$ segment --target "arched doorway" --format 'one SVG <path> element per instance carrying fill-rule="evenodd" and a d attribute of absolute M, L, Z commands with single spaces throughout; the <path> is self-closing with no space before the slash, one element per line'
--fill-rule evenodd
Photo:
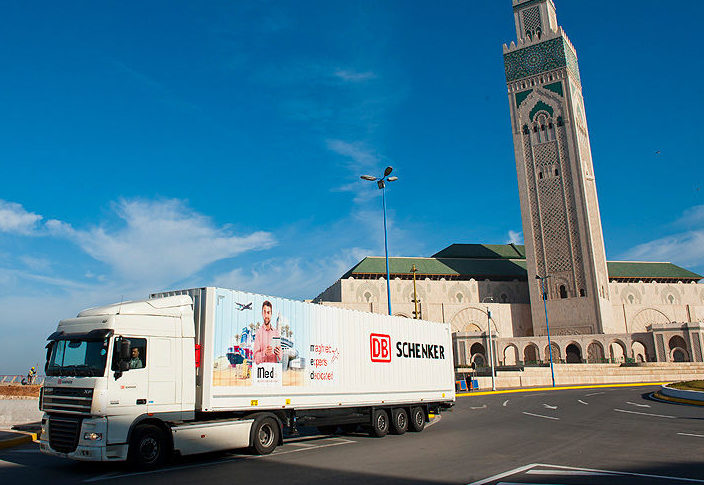
<path fill-rule="evenodd" d="M 625 362 L 627 352 L 625 344 L 619 340 L 615 340 L 610 343 L 609 348 L 610 356 L 612 363 L 621 363 Z"/>
<path fill-rule="evenodd" d="M 559 363 L 561 360 L 561 356 L 559 347 L 554 341 L 550 344 L 550 348 L 547 346 L 545 347 L 545 351 L 544 358 L 545 362 L 550 362 L 551 355 L 550 354 L 550 349 L 552 349 L 552 359 L 553 363 Z"/>
<path fill-rule="evenodd" d="M 531 343 L 526 346 L 524 350 L 524 365 L 534 365 L 539 363 L 540 359 L 539 355 L 539 351 L 537 345 Z"/>
<path fill-rule="evenodd" d="M 566 348 L 566 363 L 582 363 L 582 353 L 580 347 L 575 343 L 570 343 Z"/>
<path fill-rule="evenodd" d="M 632 341 L 632 350 L 635 362 L 648 362 L 648 356 L 646 348 L 644 344 L 638 341 Z"/>
<path fill-rule="evenodd" d="M 477 367 L 481 367 L 486 366 L 487 359 L 486 358 L 486 349 L 481 343 L 477 342 L 471 346 L 470 351 L 470 355 L 471 357 L 470 362 L 475 364 Z"/>
<path fill-rule="evenodd" d="M 603 363 L 605 360 L 605 356 L 604 349 L 601 343 L 594 341 L 590 343 L 587 349 L 587 363 Z"/>
<path fill-rule="evenodd" d="M 689 355 L 688 355 L 686 342 L 683 337 L 676 335 L 669 340 L 670 356 L 672 361 L 677 362 L 689 362 Z"/>
<path fill-rule="evenodd" d="M 503 356 L 504 365 L 510 365 L 508 366 L 516 365 L 518 360 L 518 350 L 516 346 L 511 344 L 504 349 Z"/>

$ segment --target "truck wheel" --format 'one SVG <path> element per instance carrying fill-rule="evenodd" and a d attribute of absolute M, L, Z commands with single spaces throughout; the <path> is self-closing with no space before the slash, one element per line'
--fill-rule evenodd
<path fill-rule="evenodd" d="M 152 425 L 143 425 L 136 428 L 129 445 L 128 458 L 131 464 L 139 468 L 146 469 L 156 468 L 164 464 L 169 454 L 169 443 L 164 432 L 159 427 Z"/>
<path fill-rule="evenodd" d="M 253 424 L 251 449 L 258 455 L 265 455 L 271 453 L 279 443 L 280 433 L 279 425 L 275 419 L 271 417 L 266 417 L 257 421 Z"/>
<path fill-rule="evenodd" d="M 371 436 L 376 437 L 383 437 L 388 434 L 390 425 L 388 413 L 382 409 L 377 409 L 372 413 L 372 417 Z"/>
<path fill-rule="evenodd" d="M 408 427 L 408 416 L 406 411 L 402 408 L 396 408 L 391 411 L 391 430 L 392 434 L 401 435 L 407 431 Z"/>
<path fill-rule="evenodd" d="M 420 407 L 411 407 L 411 413 L 409 425 L 409 430 L 415 432 L 420 432 L 424 429 L 425 425 L 425 414 L 424 410 Z"/>

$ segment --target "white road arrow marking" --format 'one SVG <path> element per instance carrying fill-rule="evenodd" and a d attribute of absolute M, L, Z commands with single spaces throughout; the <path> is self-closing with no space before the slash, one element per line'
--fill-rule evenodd
<path fill-rule="evenodd" d="M 470 408 L 474 410 L 479 409 L 483 409 L 487 408 L 487 405 L 485 404 L 480 407 L 472 407 Z"/>
<path fill-rule="evenodd" d="M 641 404 L 630 402 L 626 402 L 626 404 L 628 404 L 639 407 L 649 408 L 652 406 L 645 404 Z"/>
<path fill-rule="evenodd" d="M 548 409 L 554 410 L 558 408 L 557 406 L 552 406 L 547 404 L 543 404 L 544 407 Z"/>
<path fill-rule="evenodd" d="M 502 405 L 503 407 L 507 407 L 507 403 L 508 405 L 509 400 L 505 400 L 507 401 L 504 401 Z"/>
<path fill-rule="evenodd" d="M 578 400 L 578 402 L 584 405 L 588 405 L 588 403 L 581 400 Z"/>

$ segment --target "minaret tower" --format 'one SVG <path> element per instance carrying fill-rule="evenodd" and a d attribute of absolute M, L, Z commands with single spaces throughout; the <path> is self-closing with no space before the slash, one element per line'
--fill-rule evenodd
<path fill-rule="evenodd" d="M 546 327 L 540 283 L 535 277 L 548 275 L 545 287 L 551 334 L 560 335 L 619 332 L 613 328 L 605 251 L 579 69 L 575 50 L 562 28 L 558 26 L 553 0 L 512 0 L 518 41 L 503 48 L 527 260 L 534 335 L 545 335 Z"/>

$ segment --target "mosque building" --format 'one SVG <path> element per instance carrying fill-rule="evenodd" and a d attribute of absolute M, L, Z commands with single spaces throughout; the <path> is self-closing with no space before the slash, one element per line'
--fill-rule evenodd
<path fill-rule="evenodd" d="M 507 365 L 538 363 L 548 359 L 547 323 L 550 330 L 553 360 L 570 363 L 703 361 L 702 353 L 704 323 L 704 285 L 697 284 L 702 276 L 668 262 L 607 262 L 576 50 L 557 22 L 554 0 L 512 0 L 517 39 L 503 49 L 525 245 L 454 244 L 427 258 L 390 258 L 392 309 L 396 315 L 417 318 L 451 323 L 456 367 L 487 363 L 490 331 L 496 363 Z M 382 313 L 387 311 L 386 270 L 384 258 L 366 257 L 312 301 L 335 306 Z"/>

